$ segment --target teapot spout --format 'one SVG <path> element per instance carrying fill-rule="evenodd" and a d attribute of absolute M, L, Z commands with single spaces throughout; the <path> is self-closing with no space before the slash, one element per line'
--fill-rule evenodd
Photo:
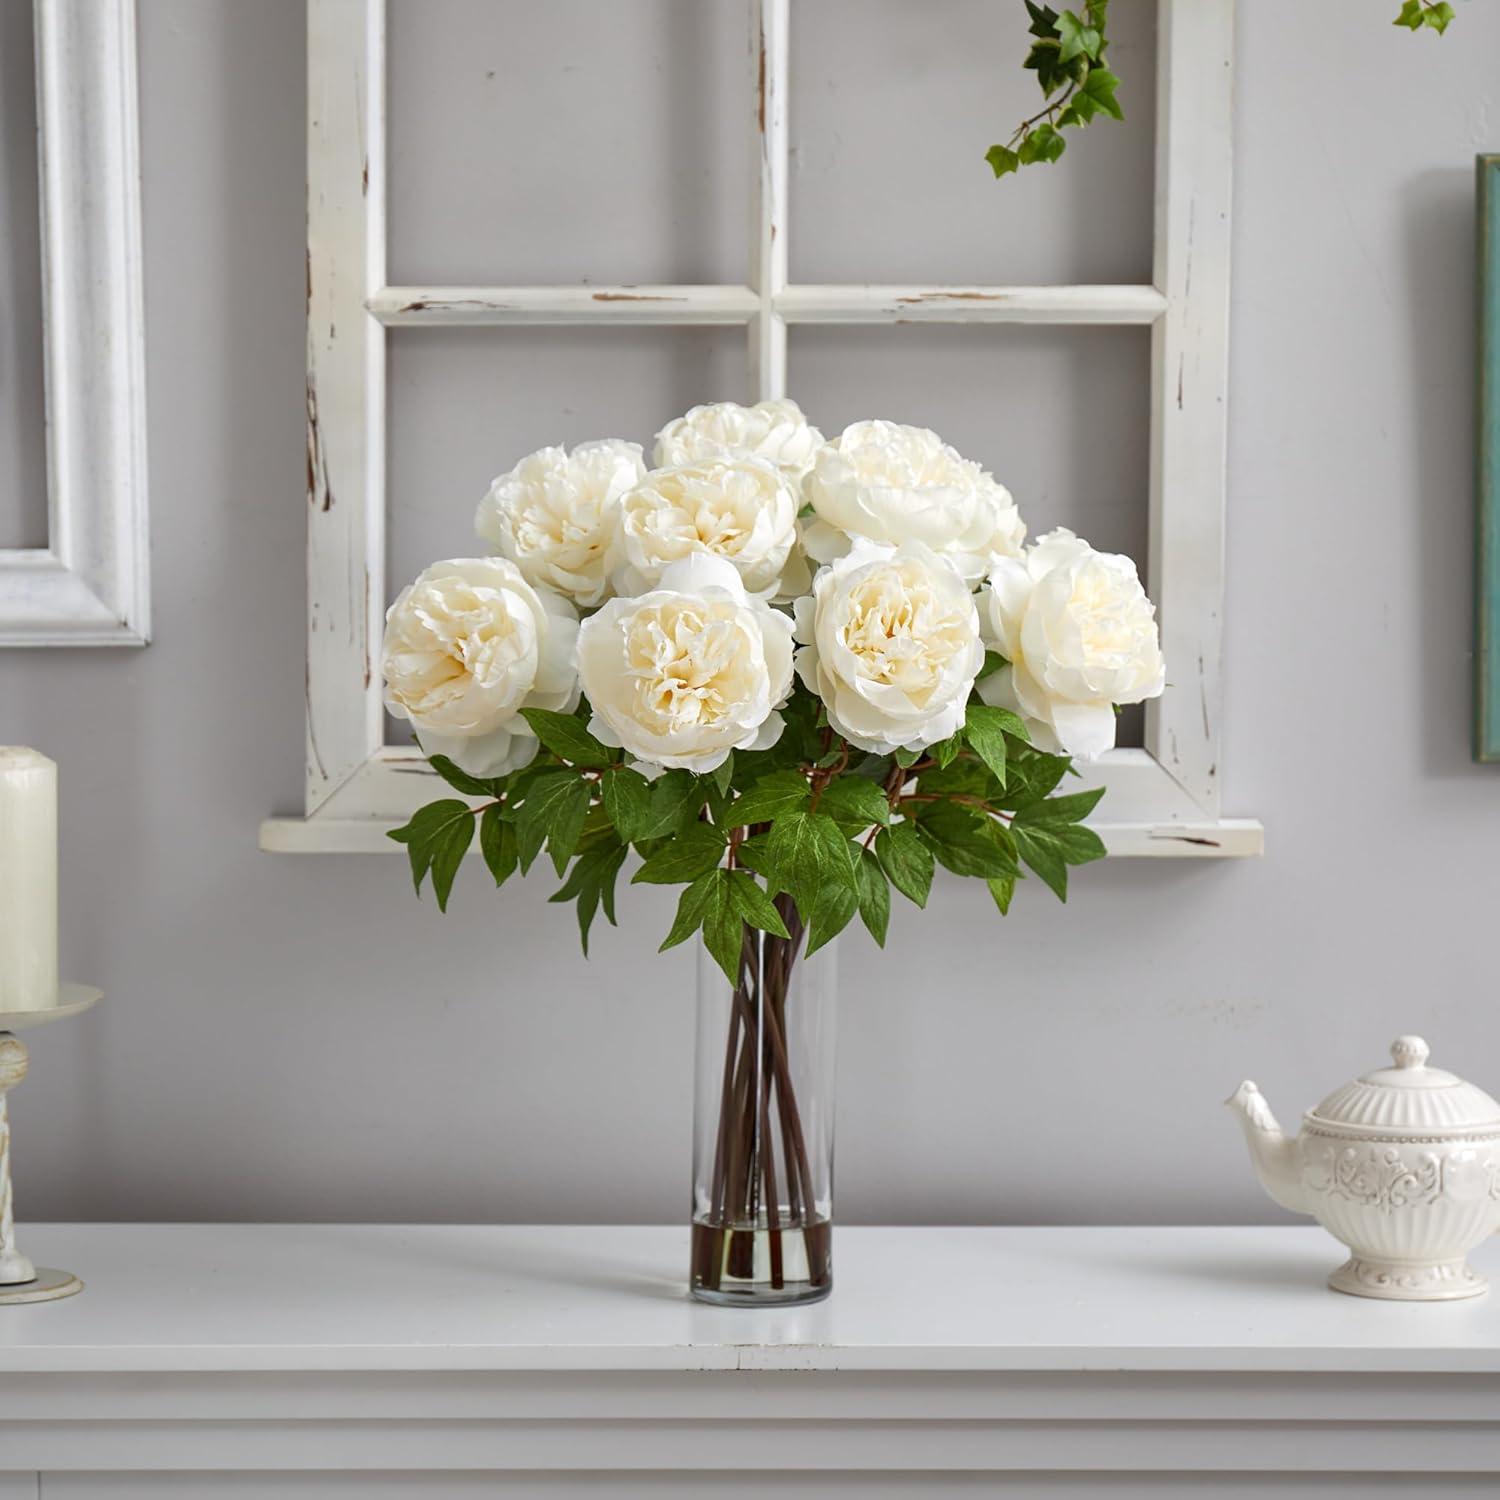
<path fill-rule="evenodd" d="M 1257 1177 L 1268 1195 L 1281 1206 L 1293 1212 L 1304 1213 L 1309 1212 L 1300 1180 L 1296 1142 L 1285 1135 L 1255 1083 L 1245 1080 L 1225 1103 L 1239 1116 Z"/>

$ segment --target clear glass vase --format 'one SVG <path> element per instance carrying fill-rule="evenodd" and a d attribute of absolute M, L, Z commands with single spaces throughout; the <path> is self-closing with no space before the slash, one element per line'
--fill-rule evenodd
<path fill-rule="evenodd" d="M 790 899 L 776 900 L 790 936 L 780 939 L 747 927 L 743 935 L 738 983 L 731 987 L 717 963 L 699 947 L 691 1275 L 692 1296 L 719 1305 L 747 1306 L 812 1302 L 828 1296 L 832 1285 L 831 1247 L 836 985 L 836 942 L 805 956 L 802 927 Z"/>

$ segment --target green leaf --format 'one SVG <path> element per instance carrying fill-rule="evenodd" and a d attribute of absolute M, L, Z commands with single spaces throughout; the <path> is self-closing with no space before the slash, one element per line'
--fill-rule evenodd
<path fill-rule="evenodd" d="M 576 860 L 565 884 L 549 898 L 551 902 L 576 901 L 582 951 L 587 957 L 589 933 L 595 915 L 602 901 L 607 920 L 614 926 L 614 887 L 616 878 L 628 852 L 625 844 L 611 836 L 583 851 Z"/>
<path fill-rule="evenodd" d="M 869 848 L 861 849 L 856 868 L 858 887 L 858 908 L 862 921 L 878 945 L 884 947 L 888 926 L 890 907 L 890 894 L 886 875 L 876 855 Z"/>
<path fill-rule="evenodd" d="M 996 144 L 991 146 L 985 155 L 985 160 L 991 165 L 994 176 L 998 179 L 1008 174 L 1017 172 L 1021 164 L 1020 159 L 1016 152 L 1001 144 Z"/>
<path fill-rule="evenodd" d="M 1020 857 L 1064 902 L 1067 894 L 1067 866 L 1087 863 L 1104 857 L 1106 851 L 1101 840 L 1092 830 L 1075 824 L 1024 824 L 1018 818 L 1010 830 Z"/>
<path fill-rule="evenodd" d="M 465 772 L 446 756 L 433 755 L 428 757 L 429 763 L 448 784 L 466 795 L 496 797 L 500 795 L 501 782 L 494 779 L 482 779 Z"/>
<path fill-rule="evenodd" d="M 1114 95 L 1120 81 L 1117 75 L 1103 68 L 1092 68 L 1074 101 L 1080 108 L 1087 108 L 1087 118 L 1091 119 L 1095 112 L 1102 112 L 1117 120 L 1124 120 L 1123 110 Z"/>
<path fill-rule="evenodd" d="M 1090 814 L 1104 795 L 1105 789 L 1101 787 L 1077 793 L 1047 799 L 1033 804 L 1018 812 L 1013 824 L 1025 826 L 1077 824 Z"/>
<path fill-rule="evenodd" d="M 904 769 L 914 765 L 922 756 L 922 750 L 911 750 L 901 747 L 894 750 L 894 758 L 897 764 Z"/>
<path fill-rule="evenodd" d="M 962 730 L 944 740 L 928 746 L 928 754 L 936 763 L 938 769 L 945 769 L 956 759 L 963 747 Z"/>
<path fill-rule="evenodd" d="M 1009 849 L 1004 829 L 994 820 L 981 813 L 977 814 L 953 803 L 940 802 L 923 807 L 918 817 L 918 831 L 928 844 L 939 862 L 955 874 L 985 878 L 1002 876 L 1015 868 L 1015 858 Z"/>
<path fill-rule="evenodd" d="M 805 953 L 809 956 L 832 940 L 852 919 L 858 908 L 857 890 L 851 885 L 829 884 L 818 890 L 807 912 L 807 940 Z"/>
<path fill-rule="evenodd" d="M 1443 34 L 1454 17 L 1454 12 L 1451 5 L 1445 0 L 1430 8 L 1425 15 L 1426 25 L 1440 34 Z"/>
<path fill-rule="evenodd" d="M 1059 60 L 1065 62 L 1081 55 L 1097 61 L 1102 36 L 1098 29 L 1088 25 L 1071 10 L 1061 13 L 1057 18 L 1056 25 L 1060 47 Z"/>
<path fill-rule="evenodd" d="M 649 857 L 633 877 L 633 883 L 657 883 L 668 884 L 695 880 L 718 865 L 723 856 L 727 841 L 724 832 L 714 825 L 698 822 Z"/>
<path fill-rule="evenodd" d="M 923 842 L 910 822 L 901 822 L 882 830 L 876 837 L 874 851 L 883 871 L 898 891 L 920 908 L 925 908 L 935 869 L 934 856 Z"/>
<path fill-rule="evenodd" d="M 651 823 L 645 834 L 637 837 L 659 837 L 681 832 L 692 826 L 705 800 L 705 789 L 699 778 L 685 770 L 678 769 L 666 773 L 651 783 Z"/>
<path fill-rule="evenodd" d="M 731 907 L 746 924 L 781 938 L 788 938 L 789 934 L 780 914 L 766 892 L 752 876 L 742 871 L 723 871 L 727 878 L 727 891 Z"/>
<path fill-rule="evenodd" d="M 1032 36 L 1056 38 L 1057 32 L 1058 13 L 1047 6 L 1035 4 L 1032 0 L 1025 0 L 1031 23 L 1028 29 Z"/>
<path fill-rule="evenodd" d="M 406 825 L 390 832 L 388 837 L 406 845 L 415 888 L 420 895 L 423 877 L 431 873 L 433 890 L 440 910 L 445 911 L 454 878 L 473 837 L 476 819 L 468 804 L 456 799 L 444 799 L 421 807 Z"/>
<path fill-rule="evenodd" d="M 798 811 L 806 807 L 810 798 L 810 787 L 806 778 L 797 771 L 781 770 L 761 778 L 747 788 L 728 811 L 727 826 L 740 826 L 773 821 L 786 813 Z"/>
<path fill-rule="evenodd" d="M 614 763 L 620 753 L 604 746 L 591 734 L 580 720 L 572 715 L 534 708 L 522 708 L 521 713 L 537 737 L 547 749 L 564 760 L 582 768 L 602 769 Z"/>
<path fill-rule="evenodd" d="M 856 776 L 844 776 L 834 780 L 824 788 L 818 804 L 819 811 L 827 814 L 847 828 L 858 831 L 875 824 L 886 825 L 890 820 L 889 803 L 881 787 L 869 780 Z"/>
<path fill-rule="evenodd" d="M 1009 733 L 1024 739 L 1026 735 L 1025 727 L 1019 717 L 1005 709 L 972 703 L 968 706 L 964 731 L 965 741 L 1004 788 L 1006 783 L 1008 754 L 1005 735 Z"/>
<path fill-rule="evenodd" d="M 1039 802 L 1050 795 L 1072 766 L 1068 757 L 1029 751 L 1019 755 L 1013 755 L 1009 763 L 1006 791 L 997 804 L 1006 810 L 1018 810 Z"/>
<path fill-rule="evenodd" d="M 652 825 L 652 786 L 638 771 L 625 767 L 613 767 L 605 771 L 601 779 L 601 791 L 604 808 L 619 837 L 627 844 L 645 836 Z"/>
<path fill-rule="evenodd" d="M 1017 873 L 1011 873 L 1003 876 L 990 878 L 987 882 L 988 889 L 1002 915 L 1008 914 L 1015 888 Z"/>
<path fill-rule="evenodd" d="M 1046 163 L 1055 162 L 1066 150 L 1066 140 L 1051 124 L 1041 123 L 1030 129 L 1022 139 L 1018 152 L 1021 164 Z"/>
<path fill-rule="evenodd" d="M 536 779 L 527 789 L 525 799 L 515 817 L 521 871 L 526 873 L 545 842 L 560 876 L 576 848 L 591 798 L 590 784 L 572 770 L 559 770 Z"/>
<path fill-rule="evenodd" d="M 832 887 L 852 894 L 854 877 L 849 841 L 833 818 L 823 813 L 798 811 L 782 815 L 774 822 L 767 838 L 766 853 L 772 872 L 767 882 L 775 891 L 789 889 L 803 912 L 810 912 L 821 893 Z"/>
<path fill-rule="evenodd" d="M 994 650 L 986 650 L 981 668 L 975 681 L 982 680 L 1001 668 L 1009 664 L 1006 658 Z"/>
<path fill-rule="evenodd" d="M 675 918 L 668 935 L 657 951 L 664 951 L 685 941 L 700 929 L 708 900 L 716 887 L 718 870 L 706 873 L 686 887 L 681 894 Z"/>
<path fill-rule="evenodd" d="M 720 793 L 727 796 L 731 789 L 734 770 L 735 752 L 731 751 L 725 760 L 712 774 L 713 781 Z"/>
<path fill-rule="evenodd" d="M 518 867 L 519 853 L 515 826 L 501 817 L 502 809 L 498 804 L 485 809 L 480 819 L 480 846 L 482 855 L 495 881 L 496 887 L 502 886 Z"/>
<path fill-rule="evenodd" d="M 1404 0 L 1400 13 L 1393 23 L 1399 27 L 1406 27 L 1414 31 L 1420 29 L 1424 24 L 1423 7 L 1420 0 Z"/>

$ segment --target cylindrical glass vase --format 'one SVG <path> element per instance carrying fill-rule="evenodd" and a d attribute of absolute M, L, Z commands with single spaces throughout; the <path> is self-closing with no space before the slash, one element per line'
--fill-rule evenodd
<path fill-rule="evenodd" d="M 748 927 L 743 934 L 737 984 L 731 987 L 718 963 L 699 947 L 691 1275 L 692 1296 L 718 1305 L 749 1306 L 811 1302 L 829 1295 L 832 1284 L 831 1252 L 836 970 L 835 942 L 806 957 L 801 924 L 788 897 L 776 901 L 790 936 L 782 939 Z"/>

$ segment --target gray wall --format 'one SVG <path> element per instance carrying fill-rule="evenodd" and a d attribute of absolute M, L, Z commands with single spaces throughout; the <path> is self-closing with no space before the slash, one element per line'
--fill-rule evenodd
<path fill-rule="evenodd" d="M 1500 770 L 1468 763 L 1473 152 L 1489 146 L 1500 9 L 1464 5 L 1447 40 L 1399 33 L 1369 0 L 1250 0 L 1240 12 L 1225 785 L 1227 811 L 1264 818 L 1270 853 L 1257 863 L 1115 863 L 1084 872 L 1065 910 L 1032 889 L 1002 924 L 982 887 L 946 882 L 926 916 L 899 910 L 884 958 L 856 937 L 844 952 L 839 1168 L 841 1216 L 860 1221 L 1215 1220 L 1268 1217 L 1219 1101 L 1248 1072 L 1291 1116 L 1413 1029 L 1475 1080 L 1500 1088 L 1494 933 Z M 266 856 L 254 844 L 262 816 L 296 809 L 301 781 L 303 16 L 296 0 L 143 0 L 141 33 L 156 642 L 144 652 L 10 652 L 0 657 L 1 738 L 44 747 L 63 767 L 64 972 L 109 989 L 100 1013 L 36 1037 L 33 1076 L 14 1101 L 23 1217 L 671 1221 L 686 1209 L 693 966 L 686 951 L 655 957 L 670 901 L 636 888 L 586 964 L 544 878 L 491 897 L 471 876 L 446 920 L 413 896 L 398 858 Z M 576 277 L 735 276 L 741 268 L 734 28 L 690 7 L 645 1 L 644 40 L 610 7 L 571 6 L 565 22 L 615 16 L 614 71 L 554 47 L 415 48 L 396 76 L 394 115 L 417 135 L 395 151 L 399 274 L 545 276 L 549 245 Z M 1021 29 L 992 4 L 902 6 L 895 0 L 801 0 L 797 205 L 809 216 L 796 274 L 1013 278 L 1140 275 L 1151 183 L 1148 121 L 1095 130 L 1052 174 L 992 187 L 976 159 L 1023 98 L 1005 91 Z M 1099 541 L 1140 546 L 1145 348 L 1140 335 L 898 331 L 810 336 L 792 350 L 795 389 L 830 428 L 871 406 L 932 423 L 1008 477 L 1037 522 L 1080 516 Z M 640 436 L 692 399 L 734 392 L 744 354 L 714 334 L 410 335 L 393 350 L 394 572 L 467 541 L 469 509 L 488 475 L 537 442 L 612 430 Z M 609 180 L 614 157 L 661 220 L 641 231 Z M 1122 4 L 1120 64 L 1149 71 L 1143 29 Z M 565 174 L 505 164 L 526 149 L 561 153 Z M 502 75 L 495 114 L 469 121 L 492 67 Z M 1076 451 L 1066 438 L 1081 403 L 1100 436 Z M 671 51 L 690 43 L 707 61 L 699 78 Z M 537 204 L 503 239 L 507 201 Z M 668 147 L 688 153 L 674 175 L 651 164 Z M 594 253 L 614 220 L 620 254 Z"/>

